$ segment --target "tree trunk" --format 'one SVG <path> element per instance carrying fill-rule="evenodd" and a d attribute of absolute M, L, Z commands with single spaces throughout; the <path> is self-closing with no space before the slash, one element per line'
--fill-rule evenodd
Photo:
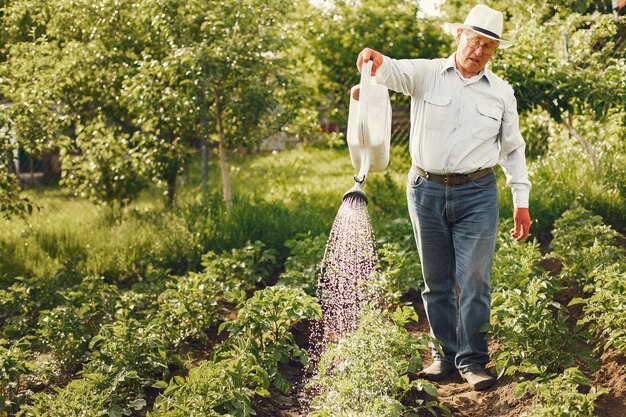
<path fill-rule="evenodd" d="M 176 176 L 175 170 L 173 175 L 168 175 L 167 182 L 167 206 L 168 208 L 172 208 L 175 200 L 176 184 L 177 174 Z"/>
<path fill-rule="evenodd" d="M 209 147 L 208 122 L 208 118 L 206 113 L 206 109 L 203 107 L 202 115 L 201 119 L 203 140 L 201 146 L 201 163 L 202 185 L 202 189 L 205 194 L 208 189 L 208 153 Z"/>
<path fill-rule="evenodd" d="M 591 144 L 586 140 L 582 136 L 572 125 L 571 115 L 566 118 L 561 119 L 564 126 L 565 126 L 570 134 L 578 140 L 585 150 L 589 158 L 593 165 L 595 171 L 599 172 L 600 167 L 599 165 L 599 161 Z"/>
<path fill-rule="evenodd" d="M 226 140 L 223 124 L 222 115 L 221 100 L 219 90 L 216 90 L 215 99 L 217 119 L 217 123 L 219 134 L 219 155 L 221 172 L 223 187 L 223 197 L 226 208 L 228 209 L 232 208 L 232 199 L 230 182 Z"/>

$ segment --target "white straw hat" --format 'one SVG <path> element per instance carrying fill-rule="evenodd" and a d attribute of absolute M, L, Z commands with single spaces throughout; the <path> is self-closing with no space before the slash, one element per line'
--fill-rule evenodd
<path fill-rule="evenodd" d="M 503 27 L 503 14 L 500 12 L 482 4 L 477 4 L 468 14 L 463 24 L 459 23 L 446 23 L 449 33 L 455 36 L 458 28 L 468 29 L 472 30 L 485 37 L 499 41 L 499 48 L 505 49 L 511 46 L 513 42 L 501 39 Z"/>

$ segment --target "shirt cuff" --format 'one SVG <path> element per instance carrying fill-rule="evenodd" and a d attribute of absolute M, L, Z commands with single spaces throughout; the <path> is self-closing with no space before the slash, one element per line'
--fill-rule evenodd
<path fill-rule="evenodd" d="M 513 204 L 514 208 L 529 208 L 529 196 L 530 192 L 529 187 L 516 187 L 512 189 Z"/>

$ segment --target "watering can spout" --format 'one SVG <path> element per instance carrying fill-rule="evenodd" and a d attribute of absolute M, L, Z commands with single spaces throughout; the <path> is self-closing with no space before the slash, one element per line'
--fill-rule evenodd
<path fill-rule="evenodd" d="M 354 186 L 345 193 L 342 200 L 344 202 L 359 201 L 363 201 L 366 206 L 368 203 L 368 198 L 366 194 L 363 190 L 363 184 L 365 180 L 364 174 L 362 177 L 355 176 L 354 178 L 355 182 Z"/>

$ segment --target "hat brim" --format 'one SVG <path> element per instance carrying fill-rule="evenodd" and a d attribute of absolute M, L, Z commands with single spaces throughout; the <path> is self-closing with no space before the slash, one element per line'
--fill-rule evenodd
<path fill-rule="evenodd" d="M 460 23 L 444 23 L 444 29 L 450 34 L 456 37 L 457 31 L 459 28 L 471 30 L 480 35 L 481 36 L 489 38 L 495 40 L 499 42 L 498 48 L 502 49 L 506 49 L 513 45 L 513 42 L 497 38 L 484 33 L 475 31 L 471 26 Z"/>

